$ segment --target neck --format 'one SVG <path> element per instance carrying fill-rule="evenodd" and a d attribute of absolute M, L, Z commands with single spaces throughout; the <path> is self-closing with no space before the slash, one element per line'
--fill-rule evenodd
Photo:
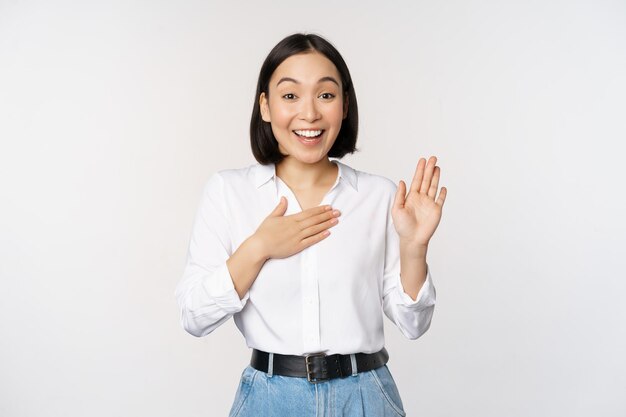
<path fill-rule="evenodd" d="M 293 189 L 308 189 L 325 185 L 330 181 L 334 181 L 337 176 L 338 167 L 326 157 L 317 162 L 313 163 L 306 163 L 291 157 L 287 157 L 276 166 L 276 175 Z"/>

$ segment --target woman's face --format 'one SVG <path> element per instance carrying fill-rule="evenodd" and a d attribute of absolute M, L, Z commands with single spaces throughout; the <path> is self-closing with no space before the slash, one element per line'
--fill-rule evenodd
<path fill-rule="evenodd" d="M 343 95 L 341 78 L 334 64 L 323 55 L 317 52 L 308 52 L 290 56 L 279 65 L 271 76 L 269 84 L 269 95 L 261 94 L 260 103 L 262 117 L 265 122 L 271 122 L 272 131 L 278 142 L 280 152 L 306 163 L 315 163 L 326 157 L 334 143 L 340 130 L 342 121 L 347 115 L 348 104 Z M 322 131 L 317 137 L 305 138 L 316 134 Z"/>

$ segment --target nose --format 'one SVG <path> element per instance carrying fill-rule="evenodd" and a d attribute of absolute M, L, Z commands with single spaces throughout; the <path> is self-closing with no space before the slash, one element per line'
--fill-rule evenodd
<path fill-rule="evenodd" d="M 306 99 L 301 101 L 302 104 L 300 110 L 300 118 L 309 122 L 312 122 L 320 118 L 320 113 L 317 107 L 317 103 L 315 102 L 315 98 Z"/>

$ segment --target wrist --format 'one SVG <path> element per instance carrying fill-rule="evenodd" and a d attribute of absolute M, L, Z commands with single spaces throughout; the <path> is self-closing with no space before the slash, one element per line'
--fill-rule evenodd
<path fill-rule="evenodd" d="M 254 234 L 248 237 L 244 243 L 247 247 L 251 258 L 258 262 L 264 262 L 269 259 L 269 256 L 265 250 L 261 240 L 256 236 L 258 235 Z"/>
<path fill-rule="evenodd" d="M 427 254 L 428 244 L 419 243 L 413 242 L 406 240 L 400 239 L 400 250 L 401 254 L 408 256 L 412 258 L 425 258 Z"/>

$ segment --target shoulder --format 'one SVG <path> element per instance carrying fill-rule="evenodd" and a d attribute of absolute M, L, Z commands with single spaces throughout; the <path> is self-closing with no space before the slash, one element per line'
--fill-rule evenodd
<path fill-rule="evenodd" d="M 225 181 L 229 181 L 244 180 L 254 176 L 258 170 L 263 166 L 258 163 L 253 163 L 237 168 L 229 168 L 217 170 L 213 175 L 219 176 Z"/>
<path fill-rule="evenodd" d="M 233 188 L 237 189 L 246 184 L 254 183 L 256 177 L 257 179 L 263 166 L 259 163 L 256 163 L 237 168 L 227 168 L 214 171 L 208 178 L 205 183 L 205 190 L 209 191 L 220 192 Z"/>
<path fill-rule="evenodd" d="M 397 184 L 392 180 L 386 176 L 349 167 L 349 168 L 353 170 L 356 178 L 357 178 L 359 186 L 359 191 L 363 190 L 364 191 L 370 193 L 382 194 L 386 196 L 394 196 L 397 189 Z"/>

